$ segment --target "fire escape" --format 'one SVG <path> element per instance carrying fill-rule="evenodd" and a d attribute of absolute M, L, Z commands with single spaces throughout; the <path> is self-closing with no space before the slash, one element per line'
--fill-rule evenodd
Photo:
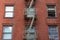
<path fill-rule="evenodd" d="M 35 22 L 35 7 L 34 9 L 35 0 L 25 0 L 26 7 L 25 10 L 25 17 L 24 15 L 25 19 L 25 26 L 26 24 L 25 29 L 25 34 L 24 32 L 25 36 L 24 34 L 24 40 L 36 40 L 36 32 L 34 24 Z"/>

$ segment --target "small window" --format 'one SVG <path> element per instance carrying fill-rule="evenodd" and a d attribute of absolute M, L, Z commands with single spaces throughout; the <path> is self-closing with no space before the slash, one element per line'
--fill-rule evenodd
<path fill-rule="evenodd" d="M 58 30 L 57 25 L 48 25 L 49 29 L 49 40 L 58 40 Z"/>
<path fill-rule="evenodd" d="M 34 17 L 35 15 L 35 8 L 26 8 L 25 13 L 26 16 L 27 14 L 27 17 Z"/>
<path fill-rule="evenodd" d="M 4 25 L 3 28 L 3 40 L 7 40 L 12 39 L 12 26 L 8 25 Z"/>
<path fill-rule="evenodd" d="M 5 6 L 5 17 L 13 17 L 14 7 L 15 6 L 8 5 L 10 6 Z"/>
<path fill-rule="evenodd" d="M 25 5 L 26 9 L 25 10 L 25 14 L 26 16 L 25 17 L 31 18 L 35 16 L 35 6 L 34 8 L 35 4 L 35 0 L 25 0 Z"/>
<path fill-rule="evenodd" d="M 48 10 L 47 8 L 48 12 L 48 17 L 55 17 L 56 15 L 56 9 L 55 5 L 47 5 Z"/>
<path fill-rule="evenodd" d="M 25 38 L 27 40 L 33 40 L 31 39 L 35 40 L 36 38 L 36 33 L 34 25 L 33 25 L 30 30 L 30 26 L 28 24 L 25 28 L 26 28 L 25 31 L 24 39 Z M 28 34 L 28 32 L 29 32 L 29 33 Z"/>

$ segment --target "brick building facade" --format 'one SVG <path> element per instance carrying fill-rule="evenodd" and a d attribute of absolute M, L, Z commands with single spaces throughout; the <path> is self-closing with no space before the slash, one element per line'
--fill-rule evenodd
<path fill-rule="evenodd" d="M 30 23 L 31 22 L 31 18 L 29 19 L 28 17 L 26 20 L 25 13 L 26 4 L 25 6 L 26 3 L 24 2 L 27 0 L 0 0 L 0 40 L 28 40 L 24 38 L 26 37 L 24 37 L 26 25 Z M 60 40 L 60 0 L 35 0 L 34 6 L 35 4 L 34 9 L 35 7 L 34 11 L 35 9 L 35 20 L 33 26 L 34 24 L 34 28 L 33 29 L 35 30 L 36 36 L 35 37 L 37 38 L 33 39 L 27 39 L 30 40 Z"/>

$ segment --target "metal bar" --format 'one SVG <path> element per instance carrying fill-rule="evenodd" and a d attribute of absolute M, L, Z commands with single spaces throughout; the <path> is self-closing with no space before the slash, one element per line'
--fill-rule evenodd
<path fill-rule="evenodd" d="M 35 15 L 32 19 L 31 23 L 29 27 L 30 31 L 32 27 L 34 22 L 35 17 Z"/>
<path fill-rule="evenodd" d="M 29 27 L 31 27 L 28 29 L 31 29 L 32 26 L 34 21 L 35 15 L 34 13 L 34 17 L 32 19 L 31 23 Z M 34 0 L 31 0 L 29 7 L 29 10 L 31 8 Z"/>
<path fill-rule="evenodd" d="M 34 21 L 35 15 L 34 16 L 32 19 L 31 23 L 29 27 L 29 30 L 28 31 L 30 31 Z M 34 0 L 31 0 L 29 7 L 29 10 L 31 8 Z M 28 32 L 28 33 L 29 33 L 30 32 Z"/>
<path fill-rule="evenodd" d="M 32 7 L 33 3 L 34 0 L 31 0 L 29 7 L 30 9 Z"/>

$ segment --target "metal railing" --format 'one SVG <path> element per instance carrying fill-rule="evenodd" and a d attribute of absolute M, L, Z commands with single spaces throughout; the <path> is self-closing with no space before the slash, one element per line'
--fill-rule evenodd
<path fill-rule="evenodd" d="M 34 0 L 31 0 L 31 1 L 28 8 L 26 8 L 26 14 L 28 18 L 31 17 L 32 19 L 30 24 L 28 25 L 30 25 L 27 31 L 26 29 L 25 31 L 27 34 L 26 33 L 25 37 L 27 40 L 32 39 L 34 39 L 35 40 L 36 36 L 36 34 L 35 29 L 32 29 L 35 17 L 35 8 L 32 8 L 32 7 Z M 30 34 L 33 33 L 35 34 Z"/>

